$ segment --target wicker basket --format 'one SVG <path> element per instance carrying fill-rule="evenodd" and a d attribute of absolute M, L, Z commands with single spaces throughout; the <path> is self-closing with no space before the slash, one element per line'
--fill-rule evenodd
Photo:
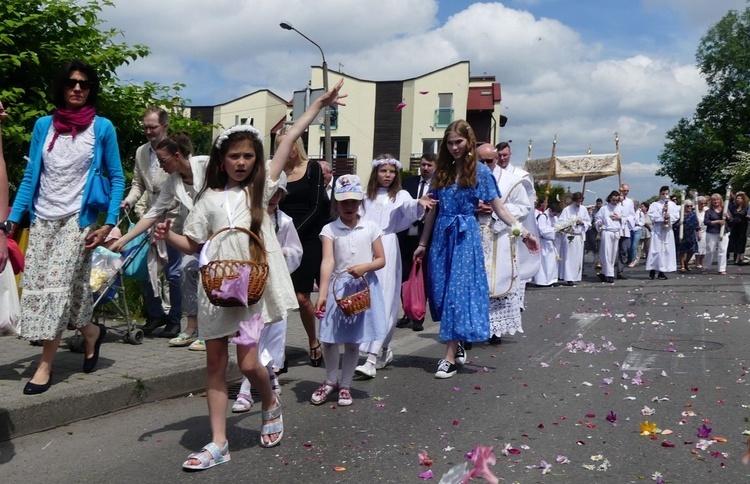
<path fill-rule="evenodd" d="M 370 308 L 370 302 L 371 304 L 369 285 L 367 278 L 363 277 L 361 278 L 365 283 L 365 288 L 353 294 L 343 297 L 339 299 L 336 295 L 336 282 L 340 276 L 347 273 L 345 270 L 337 274 L 333 281 L 333 293 L 335 301 L 345 316 L 350 317 L 361 313 Z"/>
<path fill-rule="evenodd" d="M 234 279 L 238 277 L 238 269 L 242 266 L 247 266 L 250 270 L 247 293 L 248 299 L 247 306 L 255 304 L 259 301 L 264 291 L 268 276 L 267 253 L 261 240 L 249 230 L 242 227 L 234 227 L 234 230 L 238 230 L 247 234 L 251 242 L 250 248 L 251 260 L 215 260 L 200 268 L 202 284 L 207 297 L 213 305 L 224 307 L 242 307 L 246 305 L 235 298 L 225 299 L 213 294 L 213 290 L 220 290 L 223 279 Z M 227 227 L 214 233 L 209 240 L 215 238 L 218 234 L 231 229 Z"/>

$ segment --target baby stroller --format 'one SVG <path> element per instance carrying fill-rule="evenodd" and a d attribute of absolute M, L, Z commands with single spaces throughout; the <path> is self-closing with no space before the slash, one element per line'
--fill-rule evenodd
<path fill-rule="evenodd" d="M 102 310 L 102 306 L 109 303 L 125 321 L 125 330 L 115 329 L 123 334 L 122 338 L 124 342 L 136 345 L 142 344 L 144 339 L 144 333 L 137 325 L 136 321 L 130 318 L 125 290 L 124 279 L 134 271 L 132 265 L 139 263 L 144 256 L 143 251 L 147 251 L 150 238 L 150 232 L 146 232 L 132 240 L 119 255 L 111 252 L 103 247 L 98 247 L 95 251 L 94 258 L 100 260 L 109 259 L 108 270 L 101 270 L 92 263 L 92 281 L 98 276 L 105 280 L 95 283 L 98 288 L 93 294 L 94 300 L 94 322 L 99 323 L 100 318 L 107 317 Z M 82 335 L 78 332 L 67 340 L 68 346 L 73 352 L 84 352 L 84 344 Z M 117 221 L 117 225 L 112 232 L 120 233 L 119 226 L 123 220 L 127 219 L 132 228 L 133 224 L 130 220 L 128 212 L 124 212 L 124 216 Z M 120 235 L 111 234 L 107 240 L 116 240 Z M 96 270 L 102 273 L 93 274 Z"/>

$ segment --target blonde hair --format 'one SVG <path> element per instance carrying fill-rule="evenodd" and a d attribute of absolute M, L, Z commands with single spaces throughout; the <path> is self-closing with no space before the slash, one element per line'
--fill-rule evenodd
<path fill-rule="evenodd" d="M 297 153 L 297 157 L 296 162 L 299 163 L 308 161 L 308 156 L 304 147 L 304 143 L 301 137 L 300 137 L 295 140 L 294 147 Z M 284 136 L 287 136 L 287 134 L 283 132 L 276 136 L 275 142 L 277 148 Z"/>

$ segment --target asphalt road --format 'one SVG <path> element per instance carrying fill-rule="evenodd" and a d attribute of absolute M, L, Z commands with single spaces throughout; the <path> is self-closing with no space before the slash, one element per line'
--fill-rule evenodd
<path fill-rule="evenodd" d="M 632 271 L 631 279 L 611 285 L 586 281 L 576 287 L 529 288 L 523 334 L 505 338 L 499 346 L 475 345 L 464 368 L 451 380 L 435 380 L 432 374 L 444 348 L 436 342 L 436 327 L 431 322 L 423 333 L 397 329 L 396 360 L 372 380 L 353 383 L 354 406 L 309 405 L 309 396 L 324 377 L 323 370 L 305 365 L 300 353 L 283 382 L 285 435 L 281 446 L 265 450 L 258 445 L 260 422 L 259 407 L 244 415 L 228 414 L 231 462 L 197 473 L 183 472 L 180 467 L 187 454 L 198 449 L 210 439 L 205 399 L 199 395 L 154 403 L 2 443 L 0 452 L 13 456 L 2 465 L 2 482 L 267 482 L 422 482 L 418 476 L 429 468 L 419 465 L 418 452 L 424 449 L 433 460 L 434 483 L 453 466 L 467 461 L 465 454 L 475 446 L 493 446 L 497 461 L 491 468 L 502 482 L 649 482 L 660 473 L 667 483 L 750 483 L 750 466 L 740 462 L 748 447 L 750 404 L 748 368 L 750 324 L 747 308 L 750 290 L 742 280 L 748 269 L 729 266 L 730 276 L 675 275 L 666 281 L 648 281 L 643 270 Z M 656 423 L 662 434 L 640 436 L 642 421 Z M 611 412 L 617 416 L 614 422 L 605 419 Z"/>

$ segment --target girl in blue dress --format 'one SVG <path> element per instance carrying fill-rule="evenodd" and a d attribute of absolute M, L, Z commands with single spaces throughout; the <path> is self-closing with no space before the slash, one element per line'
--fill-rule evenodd
<path fill-rule="evenodd" d="M 428 286 L 430 310 L 434 321 L 440 321 L 440 339 L 446 342 L 445 357 L 439 361 L 435 378 L 449 378 L 456 374 L 457 366 L 465 361 L 465 352 L 459 341 L 476 342 L 485 341 L 490 337 L 489 316 L 489 290 L 485 272 L 480 230 L 475 214 L 479 200 L 489 203 L 500 219 L 511 227 L 515 236 L 521 236 L 530 251 L 535 252 L 539 250 L 538 242 L 502 204 L 497 185 L 489 169 L 484 165 L 476 163 L 475 148 L 476 138 L 470 125 L 465 120 L 458 120 L 448 125 L 441 143 L 431 193 L 435 201 L 435 209 L 429 211 L 419 245 L 414 254 L 415 259 L 424 259 L 429 242 L 428 273 Z"/>

